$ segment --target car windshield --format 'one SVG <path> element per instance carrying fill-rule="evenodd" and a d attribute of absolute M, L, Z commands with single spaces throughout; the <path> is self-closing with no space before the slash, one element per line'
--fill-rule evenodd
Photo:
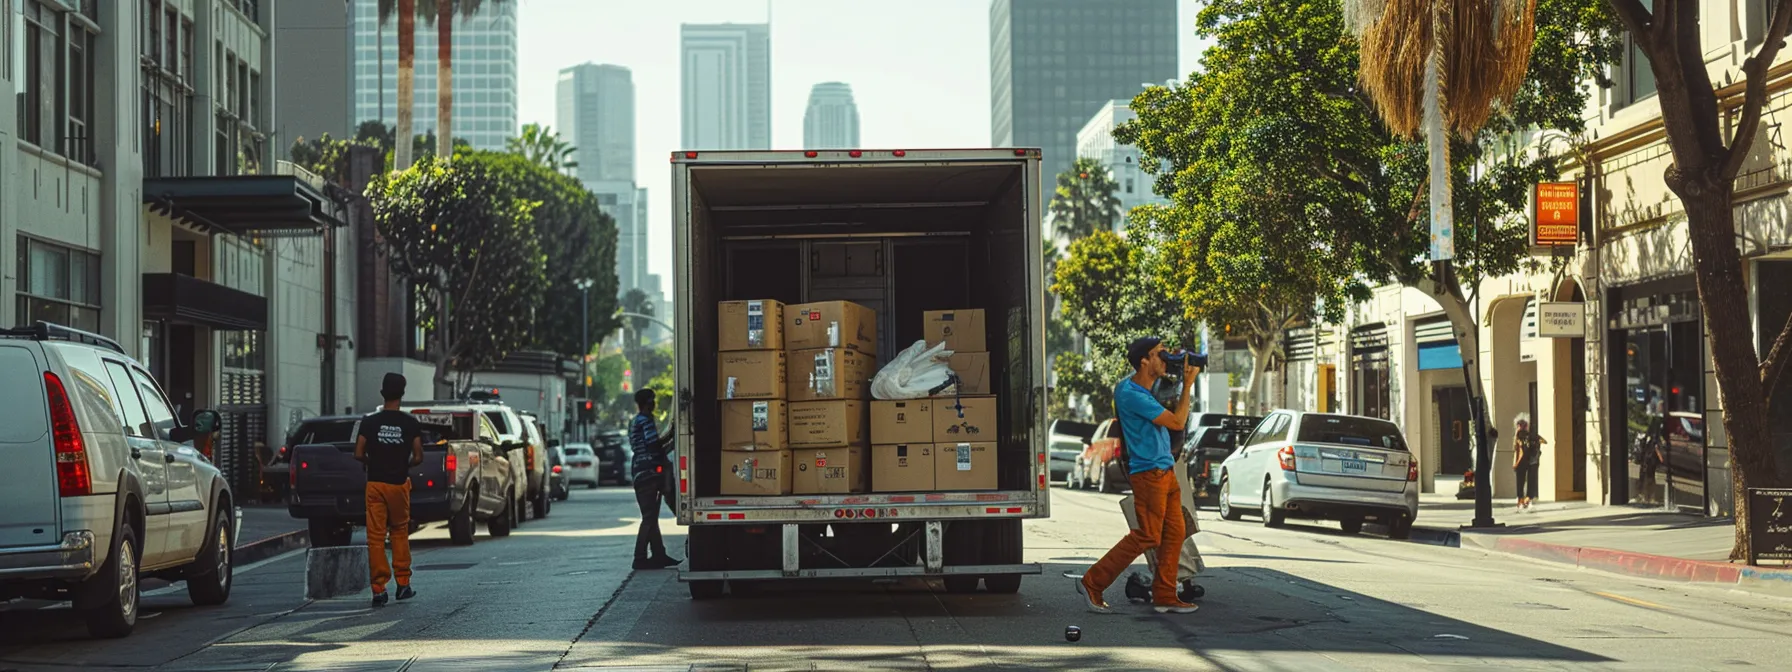
<path fill-rule="evenodd" d="M 1347 416 L 1309 415 L 1303 418 L 1296 441 L 1338 444 L 1371 447 L 1403 451 L 1408 451 L 1398 427 L 1385 420 Z"/>

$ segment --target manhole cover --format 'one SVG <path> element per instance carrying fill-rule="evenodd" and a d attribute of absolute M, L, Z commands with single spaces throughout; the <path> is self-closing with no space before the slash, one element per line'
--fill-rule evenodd
<path fill-rule="evenodd" d="M 474 567 L 477 563 L 437 563 L 439 564 L 424 565 L 415 567 L 413 571 L 431 571 L 462 570 Z"/>

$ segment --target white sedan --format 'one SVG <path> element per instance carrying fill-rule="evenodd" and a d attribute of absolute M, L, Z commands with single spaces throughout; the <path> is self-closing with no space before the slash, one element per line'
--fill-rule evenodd
<path fill-rule="evenodd" d="M 562 447 L 566 460 L 565 471 L 568 484 L 584 484 L 589 488 L 596 488 L 599 484 L 599 461 L 591 445 L 587 443 L 569 443 Z"/>
<path fill-rule="evenodd" d="M 1257 508 L 1265 526 L 1280 526 L 1287 517 L 1338 520 L 1347 533 L 1358 533 L 1368 518 L 1387 526 L 1392 538 L 1407 539 L 1418 510 L 1418 465 L 1396 424 L 1377 418 L 1280 410 L 1268 415 L 1234 453 L 1221 463 L 1220 512 L 1224 519 L 1237 520 L 1247 511 Z"/>

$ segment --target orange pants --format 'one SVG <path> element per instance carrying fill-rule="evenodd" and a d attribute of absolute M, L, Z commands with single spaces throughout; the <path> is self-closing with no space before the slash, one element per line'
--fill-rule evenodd
<path fill-rule="evenodd" d="M 397 485 L 370 481 L 366 488 L 367 533 L 372 591 L 377 594 L 385 592 L 387 581 L 395 576 L 400 586 L 409 585 L 412 573 L 410 547 L 408 538 L 410 518 L 410 484 Z M 389 565 L 386 555 L 387 536 L 391 539 L 392 559 Z"/>
<path fill-rule="evenodd" d="M 1151 470 L 1130 475 L 1139 525 L 1102 557 L 1085 575 L 1089 585 L 1097 594 L 1112 585 L 1126 568 L 1142 554 L 1155 548 L 1157 554 L 1156 573 L 1153 583 L 1153 601 L 1162 604 L 1179 602 L 1176 583 L 1180 551 L 1185 534 L 1185 522 L 1181 512 L 1180 485 L 1172 470 Z"/>

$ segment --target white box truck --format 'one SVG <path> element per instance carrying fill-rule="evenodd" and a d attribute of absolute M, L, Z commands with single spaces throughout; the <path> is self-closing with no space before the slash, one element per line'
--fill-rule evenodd
<path fill-rule="evenodd" d="M 1049 516 L 1044 338 L 1046 281 L 1043 275 L 1039 149 L 963 149 L 951 150 L 687 151 L 672 154 L 676 309 L 676 506 L 679 523 L 688 527 L 688 561 L 679 574 L 696 599 L 720 597 L 728 585 L 789 578 L 936 577 L 952 592 L 1017 592 L 1023 575 L 1040 573 L 1040 567 L 1024 562 L 1022 520 Z M 982 309 L 986 317 L 991 390 L 998 395 L 995 490 L 752 496 L 723 495 L 718 380 L 718 302 L 768 299 L 792 304 L 845 299 L 876 309 L 880 363 L 922 338 L 925 311 Z"/>

